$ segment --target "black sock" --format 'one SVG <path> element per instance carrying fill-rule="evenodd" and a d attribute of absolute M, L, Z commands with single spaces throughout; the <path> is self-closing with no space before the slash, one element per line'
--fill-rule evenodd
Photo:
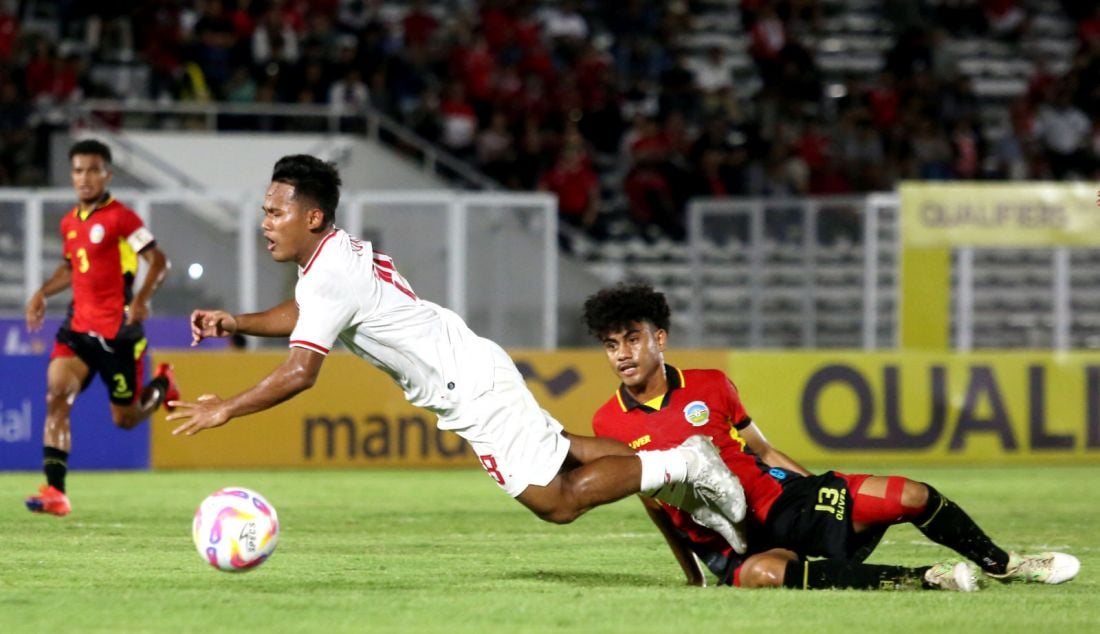
<path fill-rule="evenodd" d="M 67 460 L 69 453 L 53 447 L 45 446 L 44 451 L 43 469 L 47 480 L 47 484 L 64 493 L 65 491 L 65 479 L 67 472 Z"/>
<path fill-rule="evenodd" d="M 141 397 L 141 403 L 143 408 L 155 408 L 161 404 L 168 391 L 168 379 L 163 376 L 159 376 L 152 379 L 143 389 Z"/>
<path fill-rule="evenodd" d="M 928 567 L 914 568 L 899 566 L 868 564 L 836 560 L 820 560 L 811 562 L 791 561 L 786 565 L 783 586 L 796 589 L 831 589 L 890 590 L 919 589 L 923 587 L 923 577 Z"/>
<path fill-rule="evenodd" d="M 963 509 L 927 484 L 929 494 L 926 509 L 913 522 L 914 526 L 932 541 L 950 548 L 974 562 L 986 572 L 997 574 L 1004 573 L 1009 560 L 1009 554 L 997 546 L 967 514 Z"/>

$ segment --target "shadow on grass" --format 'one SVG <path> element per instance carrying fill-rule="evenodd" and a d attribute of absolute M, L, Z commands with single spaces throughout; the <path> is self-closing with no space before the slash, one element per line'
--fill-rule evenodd
<path fill-rule="evenodd" d="M 652 577 L 637 574 L 610 572 L 580 571 L 560 571 L 532 570 L 507 573 L 502 577 L 509 580 L 530 581 L 588 587 L 608 586 L 631 587 L 651 587 L 657 584 Z"/>

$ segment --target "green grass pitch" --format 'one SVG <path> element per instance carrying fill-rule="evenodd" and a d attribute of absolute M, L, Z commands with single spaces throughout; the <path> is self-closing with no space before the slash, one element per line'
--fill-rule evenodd
<path fill-rule="evenodd" d="M 1100 465 L 906 469 L 903 474 L 930 482 L 962 505 L 1003 547 L 1022 550 L 1059 549 L 1082 559 L 1080 577 L 1061 586 L 993 585 L 973 595 L 938 592 L 801 591 L 687 587 L 665 544 L 634 499 L 599 508 L 567 527 L 543 523 L 503 494 L 479 471 L 284 471 L 73 473 L 68 484 L 75 511 L 65 519 L 26 513 L 21 498 L 38 487 L 39 473 L 0 474 L 0 632 L 128 633 L 133 632 L 687 632 L 772 631 L 780 633 L 933 632 L 1057 633 L 1100 632 Z M 221 573 L 206 565 L 190 543 L 192 511 L 208 492 L 231 484 L 258 489 L 277 507 L 282 525 L 279 548 L 261 568 L 245 574 Z M 870 562 L 918 565 L 955 557 L 907 525 L 891 528 Z M 884 466 L 874 473 L 899 472 Z"/>

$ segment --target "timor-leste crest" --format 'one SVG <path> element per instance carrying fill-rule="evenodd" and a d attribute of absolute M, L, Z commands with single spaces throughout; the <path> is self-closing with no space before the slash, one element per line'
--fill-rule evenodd
<path fill-rule="evenodd" d="M 686 421 L 690 424 L 696 427 L 700 427 L 706 424 L 709 420 L 709 409 L 705 402 L 701 401 L 692 401 L 684 407 L 683 411 Z"/>

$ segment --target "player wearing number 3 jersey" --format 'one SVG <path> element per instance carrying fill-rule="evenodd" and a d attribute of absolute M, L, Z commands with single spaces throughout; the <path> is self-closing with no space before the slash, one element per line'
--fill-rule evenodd
<path fill-rule="evenodd" d="M 724 462 L 743 484 L 748 503 L 748 559 L 732 553 L 719 537 L 665 502 L 678 496 L 673 484 L 656 493 L 659 501 L 644 500 L 650 515 L 665 536 L 691 584 L 705 580 L 693 553 L 724 583 L 749 587 L 834 588 L 888 589 L 921 587 L 969 591 L 977 588 L 974 570 L 965 562 L 918 568 L 862 564 L 891 524 L 911 523 L 931 540 L 966 556 L 992 578 L 1059 584 L 1076 576 L 1078 559 L 1064 553 L 1014 554 L 999 548 L 960 507 L 927 484 L 897 476 L 850 475 L 831 471 L 814 476 L 767 441 L 747 412 L 733 383 L 720 370 L 680 370 L 663 362 L 671 313 L 664 295 L 641 283 L 608 288 L 588 298 L 584 306 L 587 329 L 602 342 L 610 365 L 623 382 L 613 397 L 594 414 L 593 429 L 598 436 L 617 439 L 639 449 L 672 447 L 701 432 L 714 440 Z M 807 556 L 825 559 L 806 562 Z"/>
<path fill-rule="evenodd" d="M 72 509 L 66 493 L 67 462 L 71 448 L 70 413 L 74 401 L 98 373 L 109 392 L 113 422 L 122 429 L 131 429 L 144 420 L 162 401 L 179 397 L 169 365 L 161 364 L 151 382 L 142 389 L 139 383 L 144 377 L 146 343 L 142 323 L 149 313 L 149 301 L 163 280 L 169 264 L 152 235 L 135 213 L 111 196 L 106 187 L 112 178 L 110 149 L 100 141 L 86 140 L 74 144 L 70 150 L 71 180 L 79 202 L 60 222 L 65 260 L 33 296 L 26 307 L 27 329 L 35 332 L 43 326 L 47 298 L 70 287 L 73 294 L 67 318 L 58 331 L 47 371 L 47 409 L 44 427 L 44 467 L 47 483 L 24 503 L 31 512 L 65 515 Z M 147 265 L 145 280 L 135 295 L 132 286 L 140 260 Z"/>
<path fill-rule="evenodd" d="M 172 433 L 189 435 L 273 406 L 312 386 L 335 341 L 385 372 L 400 386 L 409 402 L 436 413 L 439 428 L 453 431 L 469 442 L 487 472 L 502 489 L 547 521 L 567 523 L 592 507 L 671 482 L 688 482 L 711 506 L 697 518 L 740 547 L 732 525 L 744 517 L 742 490 L 705 439 L 640 455 L 617 441 L 571 435 L 536 403 L 511 359 L 498 345 L 473 333 L 456 313 L 419 297 L 388 256 L 334 226 L 341 179 L 332 165 L 310 156 L 294 155 L 277 161 L 264 201 L 262 228 L 273 259 L 297 263 L 299 276 L 294 298 L 265 312 L 235 316 L 219 310 L 196 309 L 191 318 L 195 345 L 206 337 L 240 333 L 267 336 L 289 336 L 291 349 L 287 361 L 252 388 L 225 401 L 210 394 L 193 403 L 173 402 L 177 409 L 168 419 L 182 422 Z"/>

